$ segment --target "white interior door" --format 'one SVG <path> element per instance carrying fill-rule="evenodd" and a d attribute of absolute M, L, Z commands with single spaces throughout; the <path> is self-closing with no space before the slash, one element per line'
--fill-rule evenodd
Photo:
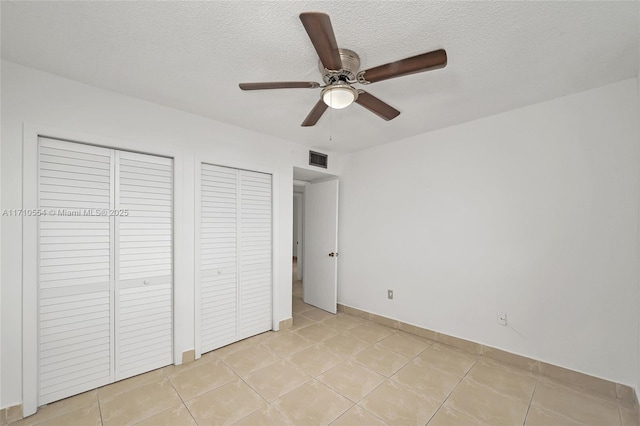
<path fill-rule="evenodd" d="M 338 179 L 323 182 L 311 183 L 306 187 L 305 198 L 305 211 L 304 236 L 305 242 L 303 287 L 304 291 L 304 302 L 335 314 L 337 309 L 337 272 L 338 250 L 337 244 L 338 236 Z"/>

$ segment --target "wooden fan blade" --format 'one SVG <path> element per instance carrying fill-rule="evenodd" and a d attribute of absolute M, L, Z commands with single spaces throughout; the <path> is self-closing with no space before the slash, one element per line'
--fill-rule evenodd
<path fill-rule="evenodd" d="M 376 97 L 368 93 L 363 91 L 359 91 L 359 95 L 355 102 L 387 121 L 391 120 L 399 115 L 401 111 L 399 111 L 382 101 Z"/>
<path fill-rule="evenodd" d="M 309 88 L 311 89 L 320 87 L 320 84 L 316 82 L 258 82 L 256 83 L 240 83 L 239 85 L 240 89 L 245 90 L 252 90 L 275 89 L 298 88 Z"/>
<path fill-rule="evenodd" d="M 300 13 L 300 18 L 307 33 L 312 42 L 321 62 L 326 69 L 333 70 L 339 70 L 343 67 L 337 44 L 330 20 L 327 14 L 315 12 Z"/>
<path fill-rule="evenodd" d="M 303 127 L 307 127 L 315 125 L 328 107 L 321 98 L 313 108 L 301 125 Z"/>
<path fill-rule="evenodd" d="M 411 57 L 369 69 L 363 72 L 363 78 L 368 82 L 372 83 L 388 79 L 426 71 L 445 67 L 447 63 L 447 55 L 444 49 L 434 51 Z"/>

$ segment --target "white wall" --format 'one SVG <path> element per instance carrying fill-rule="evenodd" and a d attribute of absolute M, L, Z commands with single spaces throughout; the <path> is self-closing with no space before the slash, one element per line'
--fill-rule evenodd
<path fill-rule="evenodd" d="M 119 148 L 134 149 L 150 153 L 169 150 L 179 153 L 175 161 L 180 161 L 184 171 L 181 188 L 182 200 L 183 234 L 176 236 L 176 243 L 181 245 L 182 253 L 176 253 L 176 262 L 181 262 L 181 275 L 175 277 L 176 295 L 176 345 L 180 352 L 194 348 L 194 183 L 193 166 L 197 160 L 214 161 L 219 164 L 272 170 L 274 174 L 274 225 L 277 229 L 274 254 L 275 306 L 277 319 L 291 318 L 291 266 L 293 166 L 305 167 L 309 151 L 301 146 L 190 114 L 96 88 L 2 61 L 2 117 L 1 194 L 0 208 L 22 208 L 22 174 L 23 124 L 30 126 L 52 126 L 66 132 L 76 132 L 116 141 Z M 22 403 L 21 358 L 22 227 L 20 218 L 2 217 L 2 254 L 0 318 L 2 339 L 0 372 L 2 376 L 0 408 Z M 339 166 L 339 158 L 332 153 L 332 170 Z"/>
<path fill-rule="evenodd" d="M 344 156 L 341 175 L 339 303 L 625 384 L 635 386 L 638 379 L 638 288 L 639 120 L 636 78 L 614 84 Z M 497 311 L 506 312 L 512 328 L 496 325 Z M 394 300 L 387 300 L 386 289 L 394 289 Z"/>

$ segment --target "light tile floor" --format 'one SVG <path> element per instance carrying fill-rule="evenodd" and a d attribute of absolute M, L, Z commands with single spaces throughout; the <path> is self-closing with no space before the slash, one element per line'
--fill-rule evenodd
<path fill-rule="evenodd" d="M 183 366 L 169 366 L 42 407 L 36 414 L 17 423 L 21 425 L 213 425 L 340 425 L 345 426 L 372 425 L 580 425 L 619 426 L 639 425 L 634 408 L 614 398 L 570 387 L 547 378 L 438 343 L 342 313 L 335 316 L 303 303 L 301 282 L 295 282 L 293 289 L 294 326 L 288 331 L 265 333 L 208 353 L 198 360 Z"/>

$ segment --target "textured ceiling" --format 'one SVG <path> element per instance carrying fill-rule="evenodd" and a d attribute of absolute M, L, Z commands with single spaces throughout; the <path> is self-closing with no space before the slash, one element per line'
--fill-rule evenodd
<path fill-rule="evenodd" d="M 638 72 L 638 2 L 515 2 L 343 1 L 303 1 L 147 2 L 2 2 L 2 58 L 69 78 L 292 141 L 337 152 L 350 152 L 636 76 Z M 355 104 L 343 110 L 328 110 L 315 127 L 303 128 L 299 126 L 321 94 L 320 90 L 298 89 L 243 92 L 238 89 L 238 82 L 290 80 L 321 81 L 315 52 L 297 15 L 304 11 L 323 11 L 330 14 L 339 47 L 353 49 L 360 55 L 363 69 L 440 48 L 446 48 L 449 60 L 446 68 L 368 85 L 367 90 L 402 112 L 394 121 L 386 122 Z"/>

